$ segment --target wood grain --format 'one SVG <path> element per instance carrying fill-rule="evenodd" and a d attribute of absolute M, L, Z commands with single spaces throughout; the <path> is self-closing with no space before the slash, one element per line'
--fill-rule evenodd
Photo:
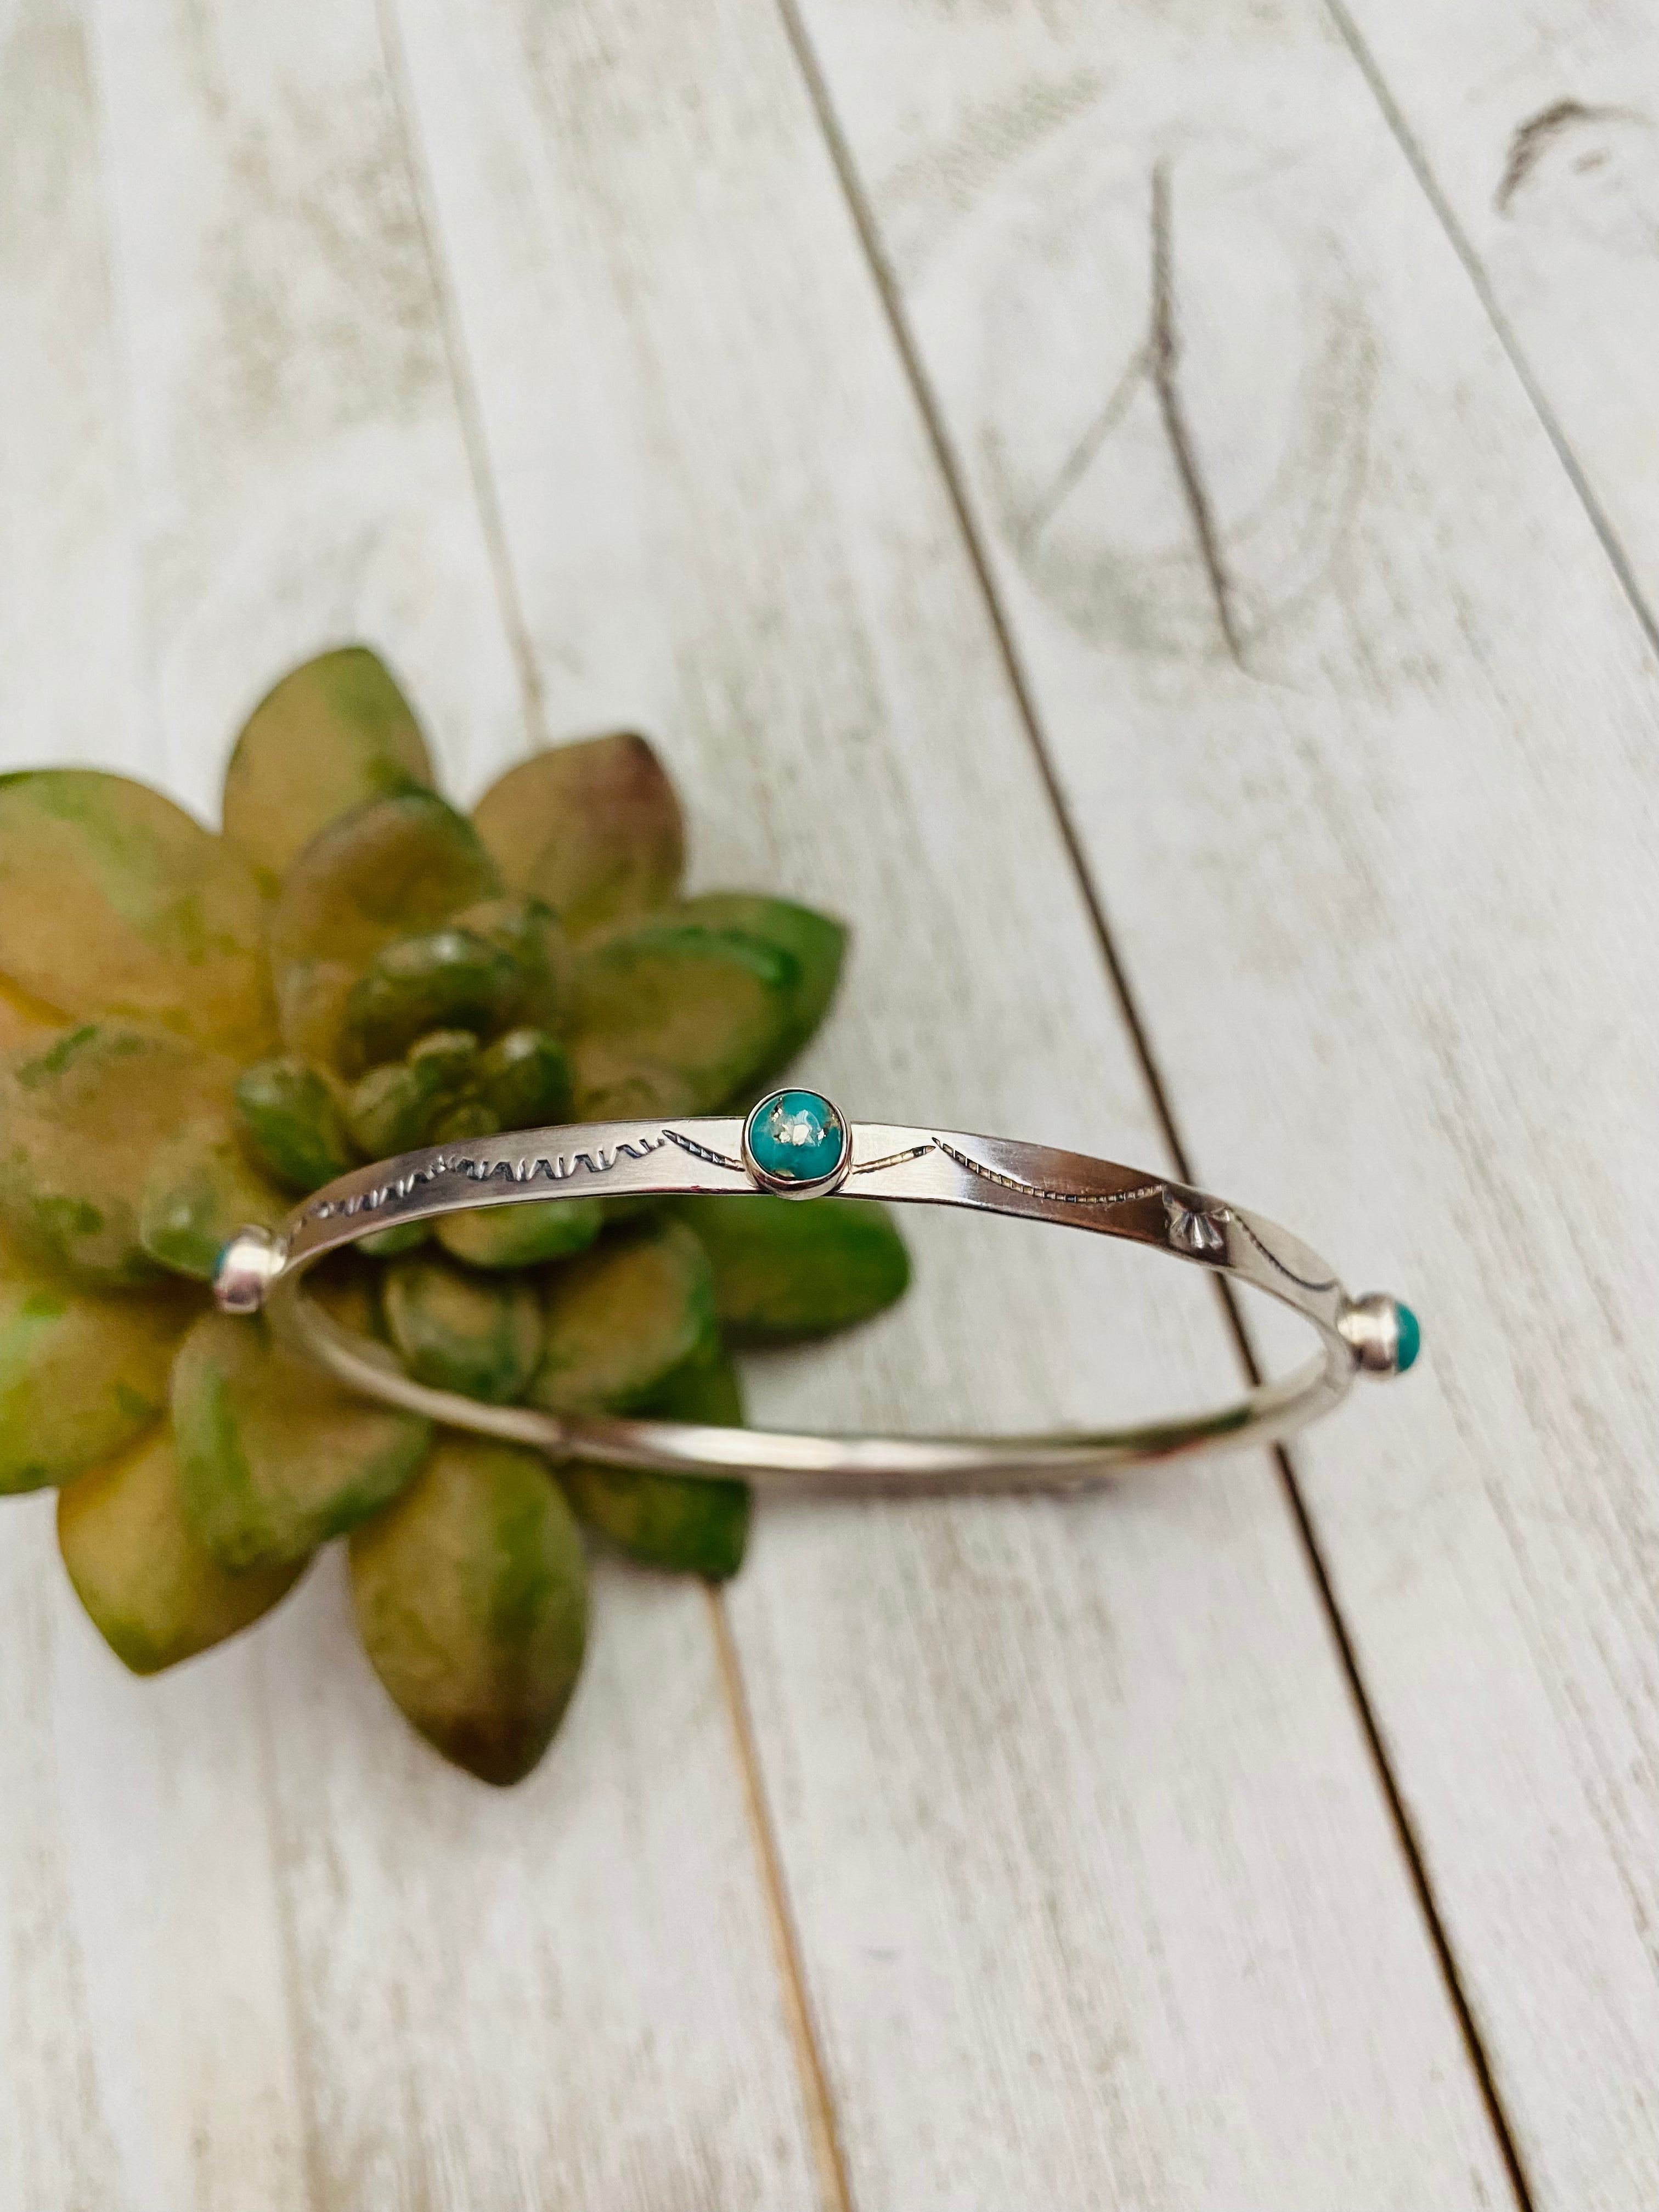
<path fill-rule="evenodd" d="M 1651 639 L 1659 641 L 1659 462 L 1645 360 L 1659 317 L 1659 25 L 1642 5 L 1612 0 L 1589 9 L 1553 0 L 1516 12 L 1491 0 L 1462 0 L 1456 9 L 1347 3 L 1334 12 L 1442 212 L 1594 514 Z"/>
<path fill-rule="evenodd" d="M 483 6 L 401 0 L 395 8 L 440 260 L 548 708 L 556 722 L 629 719 L 659 732 L 691 798 L 698 877 L 794 886 L 854 915 L 860 932 L 844 1006 L 809 1065 L 858 1111 L 927 1113 L 1156 1158 L 1156 1130 L 958 532 L 781 24 L 760 5 Z M 1249 1467 L 1027 1513 L 994 1505 L 781 1510 L 766 1515 L 730 1609 L 853 2198 L 859 2205 L 1501 2202 L 1504 2177 L 1272 1471 Z M 1226 1358 L 1211 1312 L 1153 1271 L 1128 1285 L 1061 1240 L 963 1242 L 952 1223 L 921 1221 L 921 1289 L 894 1317 L 827 1355 L 770 1362 L 755 1380 L 762 1414 L 827 1421 L 1053 1419 L 1119 1391 L 1142 1404 L 1219 1378 Z"/>
<path fill-rule="evenodd" d="M 258 1634 L 158 1685 L 129 1682 L 98 1644 L 53 1567 L 48 1515 L 15 1505 L 7 1520 L 0 1981 L 0 2200 L 10 2205 L 500 2207 L 545 2203 L 794 2206 L 816 2201 L 816 2185 L 727 1716 L 700 1594 L 602 1573 L 591 1669 L 560 1747 L 528 1790 L 500 1796 L 446 1769 L 410 1735 L 354 1650 L 333 1559 Z M 344 636 L 382 647 L 428 715 L 449 776 L 476 786 L 527 741 L 521 690 L 452 386 L 435 295 L 372 11 L 222 6 L 100 15 L 90 74 L 99 90 L 96 169 L 83 100 L 70 189 L 113 275 L 114 308 L 5 351 L 5 379 L 38 378 L 65 415 L 95 410 L 105 360 L 121 363 L 103 416 L 131 432 L 85 556 L 122 568 L 153 684 L 96 658 L 3 673 L 6 761 L 98 752 L 82 731 L 104 688 L 141 720 L 122 757 L 207 808 L 240 714 L 287 661 Z M 61 562 L 30 588 L 57 594 L 40 650 L 89 618 L 84 567 Z M 68 432 L 22 481 L 54 519 L 64 476 L 84 463 Z M 36 741 L 13 704 L 50 695 L 59 720 Z"/>
<path fill-rule="evenodd" d="M 1653 1003 L 1656 659 L 1583 501 L 1352 53 L 1313 5 L 1114 10 L 804 0 L 811 52 L 1048 744 L 1200 1175 L 1310 1224 L 1347 1266 L 1415 1296 L 1427 1324 L 1426 1370 L 1298 1450 L 1305 1492 L 1536 2203 L 1573 2207 L 1648 2202 L 1659 2186 L 1652 2058 L 1659 2045 L 1659 1776 L 1655 1392 L 1639 1354 L 1656 1309 L 1649 1127 L 1659 1090 Z M 1608 481 L 1644 391 L 1642 283 L 1604 295 L 1590 331 L 1566 259 L 1534 254 L 1523 285 L 1508 245 L 1504 292 L 1553 327 L 1534 380 L 1562 394 L 1559 413 L 1593 481 Z M 1425 115 L 1461 114 L 1479 7 L 1405 52 L 1426 11 L 1356 11 L 1381 36 L 1390 82 L 1440 79 Z M 1527 91 L 1601 35 L 1545 13 L 1516 17 L 1487 64 Z M 1486 105 L 1488 193 L 1510 156 Z M 1602 189 L 1568 160 L 1561 193 Z"/>

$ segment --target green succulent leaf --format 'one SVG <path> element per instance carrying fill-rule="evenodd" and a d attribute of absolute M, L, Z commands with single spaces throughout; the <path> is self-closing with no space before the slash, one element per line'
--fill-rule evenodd
<path fill-rule="evenodd" d="M 465 1030 L 480 1037 L 493 1036 L 510 1017 L 523 994 L 523 980 L 512 954 L 471 931 L 452 925 L 424 935 L 398 939 L 381 951 L 353 987 L 347 1001 L 346 1033 L 357 1065 L 370 1066 L 402 1057 L 418 1039 L 433 1030 Z"/>
<path fill-rule="evenodd" d="M 397 1258 L 419 1249 L 430 1240 L 430 1224 L 422 1220 L 396 1224 L 357 1240 L 356 1249 L 367 1256 L 378 1261 Z"/>
<path fill-rule="evenodd" d="M 557 1041 L 543 1030 L 520 1026 L 499 1037 L 480 1057 L 476 1079 L 477 1095 L 495 1118 L 498 1127 L 507 1130 L 535 1127 L 564 1121 L 569 1115 L 574 1093 L 574 1073 L 569 1058 Z"/>
<path fill-rule="evenodd" d="M 167 1034 L 109 1021 L 64 1032 L 44 1052 L 0 1068 L 0 1216 L 23 1252 L 94 1287 L 119 1290 L 155 1279 L 158 1265 L 143 1246 L 141 1224 L 149 1176 L 158 1149 L 182 1128 L 228 1118 L 234 1072 L 229 1064 Z"/>
<path fill-rule="evenodd" d="M 358 645 L 324 653 L 301 665 L 283 678 L 257 707 L 237 741 L 227 771 L 223 799 L 224 833 L 274 887 L 312 837 L 338 817 L 369 799 L 432 786 L 434 777 L 427 747 L 411 710 L 383 662 L 368 648 Z"/>
<path fill-rule="evenodd" d="M 760 894 L 735 891 L 713 891 L 680 902 L 663 920 L 683 920 L 701 927 L 749 937 L 783 952 L 796 962 L 799 976 L 790 996 L 789 1023 L 776 1060 L 751 1079 L 760 1081 L 775 1073 L 809 1041 L 826 1014 L 838 982 L 846 949 L 847 932 L 842 922 L 798 903 Z"/>
<path fill-rule="evenodd" d="M 343 1066 L 348 1048 L 347 1012 L 353 987 L 378 956 L 398 939 L 436 931 L 462 910 L 501 896 L 495 868 L 472 824 L 434 793 L 413 791 L 368 802 L 329 824 L 305 847 L 289 871 L 271 917 L 270 957 L 283 1038 L 291 1051 L 325 1066 Z"/>
<path fill-rule="evenodd" d="M 718 1581 L 734 1576 L 742 1564 L 750 1519 L 750 1491 L 742 1481 L 671 1476 L 651 1470 L 628 1470 L 582 1461 L 561 1463 L 556 1474 L 579 1517 L 628 1554 L 649 1565 Z M 635 1410 L 664 1419 L 730 1426 L 742 1425 L 744 1413 L 739 1380 L 729 1360 L 718 1354 L 687 1362 L 662 1382 Z"/>
<path fill-rule="evenodd" d="M 244 1070 L 235 1085 L 235 1103 L 242 1138 L 258 1164 L 284 1189 L 297 1195 L 307 1195 L 348 1171 L 356 1164 L 334 1086 L 319 1069 L 290 1054 L 264 1060 Z"/>
<path fill-rule="evenodd" d="M 601 1037 L 580 1041 L 572 1048 L 574 1079 L 574 1110 L 578 1120 L 599 1121 L 659 1118 L 702 1110 L 697 1085 L 681 1071 L 629 1051 L 624 1044 Z"/>
<path fill-rule="evenodd" d="M 519 1781 L 537 1764 L 552 1737 L 576 1684 L 586 1637 L 586 1570 L 580 1534 L 568 1506 L 538 1457 L 520 1449 L 445 1434 L 417 1479 L 386 1513 L 354 1534 L 349 1545 L 352 1591 L 361 1638 L 376 1674 L 410 1723 L 447 1759 L 486 1782 L 502 1786 Z"/>
<path fill-rule="evenodd" d="M 568 1258 L 593 1244 L 605 1217 L 599 1200 L 574 1198 L 532 1201 L 446 1214 L 436 1223 L 436 1240 L 446 1251 L 469 1267 L 486 1270 L 518 1268 Z"/>
<path fill-rule="evenodd" d="M 265 1048 L 272 1031 L 272 1012 L 263 955 L 267 902 L 244 855 L 157 793 L 126 778 L 91 770 L 50 769 L 0 776 L 0 970 L 18 990 L 75 1020 L 113 1016 L 166 1030 L 202 1045 L 245 1056 Z"/>
<path fill-rule="evenodd" d="M 684 868 L 684 830 L 675 789 L 649 744 L 639 735 L 620 732 L 539 751 L 504 775 L 475 806 L 474 819 L 509 889 L 544 899 L 558 913 L 567 929 L 576 937 L 620 917 L 645 913 L 672 896 Z"/>
<path fill-rule="evenodd" d="M 534 1284 L 522 1274 L 474 1273 L 435 1255 L 403 1260 L 387 1267 L 382 1291 L 385 1316 L 391 1338 L 410 1374 L 420 1382 L 498 1404 L 520 1398 L 537 1369 L 542 1354 L 542 1312 Z"/>
<path fill-rule="evenodd" d="M 629 1064 L 670 1070 L 684 1085 L 688 1105 L 666 1110 L 704 1110 L 723 1104 L 777 1063 L 793 1029 L 800 970 L 794 955 L 746 936 L 671 922 L 653 922 L 628 934 L 611 937 L 586 954 L 578 970 L 575 1018 L 579 1107 L 588 1112 L 599 1071 Z"/>
<path fill-rule="evenodd" d="M 514 961 L 520 980 L 519 994 L 513 1010 L 513 1019 L 562 1036 L 568 1022 L 574 969 L 574 951 L 554 910 L 539 898 L 526 896 L 496 899 L 464 910 L 455 917 L 456 925 L 481 938 Z"/>
<path fill-rule="evenodd" d="M 717 1341 L 711 1269 L 696 1236 L 678 1223 L 665 1220 L 608 1236 L 590 1251 L 549 1271 L 544 1279 L 545 1336 L 543 1360 L 527 1395 L 532 1402 L 555 1412 L 631 1408 L 684 1362 L 712 1354 Z"/>
<path fill-rule="evenodd" d="M 304 1567 L 303 1559 L 251 1573 L 232 1574 L 204 1546 L 184 1512 L 173 1437 L 161 1428 L 123 1456 L 79 1476 L 58 1492 L 58 1545 L 72 1584 L 91 1620 L 122 1662 L 141 1676 L 157 1673 L 231 1637 L 269 1611 L 289 1589 Z"/>
<path fill-rule="evenodd" d="M 59 1485 L 117 1454 L 161 1420 L 167 1407 L 168 1375 L 175 1346 L 195 1311 L 195 1302 L 177 1293 L 96 1295 L 29 1266 L 9 1252 L 0 1249 L 0 1495 Z"/>
<path fill-rule="evenodd" d="M 479 1058 L 477 1040 L 470 1031 L 437 1031 L 422 1039 L 404 1060 L 371 1070 L 349 1093 L 344 1115 L 351 1137 L 369 1158 L 387 1157 L 437 1139 L 490 1133 L 494 1125 L 486 1113 L 483 1127 L 469 1129 L 445 1124 L 471 1099 Z"/>
<path fill-rule="evenodd" d="M 143 1188 L 139 1219 L 140 1243 L 148 1256 L 171 1272 L 203 1282 L 210 1281 L 220 1252 L 238 1230 L 250 1225 L 276 1231 L 289 1209 L 283 1196 L 251 1165 L 227 1119 L 215 1116 L 190 1123 L 161 1142 L 152 1157 Z"/>
<path fill-rule="evenodd" d="M 545 1334 L 542 1361 L 527 1395 L 529 1401 L 554 1411 L 635 1410 L 680 1367 L 712 1358 L 719 1348 L 711 1268 L 698 1240 L 673 1220 L 655 1215 L 637 1224 L 610 1230 L 599 1243 L 568 1263 L 549 1268 L 542 1277 Z"/>
<path fill-rule="evenodd" d="M 179 1350 L 172 1376 L 172 1406 L 182 1498 L 192 1528 L 217 1561 L 238 1572 L 302 1559 L 323 1543 L 382 1510 L 415 1474 L 431 1442 L 430 1425 L 422 1419 L 358 1397 L 275 1340 L 264 1322 L 208 1314 L 196 1323 Z"/>
<path fill-rule="evenodd" d="M 672 1200 L 672 1213 L 693 1229 L 711 1259 L 716 1309 L 722 1328 L 746 1340 L 781 1340 L 825 1334 L 855 1324 L 886 1309 L 902 1295 L 910 1279 L 908 1250 L 885 1211 L 870 1200 L 804 1203 L 766 1195 L 736 1194 Z"/>

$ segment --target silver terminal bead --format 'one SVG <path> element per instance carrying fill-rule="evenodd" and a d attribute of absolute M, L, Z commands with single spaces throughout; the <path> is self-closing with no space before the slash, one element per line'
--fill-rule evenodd
<path fill-rule="evenodd" d="M 1349 1301 L 1336 1322 L 1338 1331 L 1352 1350 L 1358 1367 L 1367 1375 L 1391 1377 L 1411 1364 L 1411 1358 L 1402 1359 L 1402 1310 L 1397 1301 L 1388 1293 L 1370 1293 Z M 1415 1357 L 1414 1320 L 1411 1357 Z"/>
<path fill-rule="evenodd" d="M 239 1231 L 224 1247 L 216 1261 L 212 1285 L 214 1297 L 219 1310 L 228 1315 L 246 1316 L 259 1313 L 270 1286 L 282 1269 L 285 1255 L 282 1242 L 262 1228 L 250 1226 Z"/>

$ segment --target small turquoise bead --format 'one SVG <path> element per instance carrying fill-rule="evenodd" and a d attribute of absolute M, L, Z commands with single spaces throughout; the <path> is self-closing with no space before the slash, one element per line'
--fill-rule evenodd
<path fill-rule="evenodd" d="M 787 1090 L 774 1095 L 757 1107 L 748 1128 L 748 1146 L 752 1160 L 765 1174 L 779 1181 L 805 1185 L 821 1182 L 835 1175 L 842 1164 L 848 1141 L 846 1127 L 836 1109 L 822 1095 L 805 1090 Z"/>
<path fill-rule="evenodd" d="M 1397 1345 L 1395 1372 L 1402 1374 L 1409 1370 L 1418 1358 L 1421 1346 L 1421 1330 L 1418 1317 L 1408 1305 L 1396 1300 Z"/>

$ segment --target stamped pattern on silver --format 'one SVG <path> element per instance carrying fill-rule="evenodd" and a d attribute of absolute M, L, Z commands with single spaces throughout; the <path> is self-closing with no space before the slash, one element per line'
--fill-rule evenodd
<path fill-rule="evenodd" d="M 407 1197 L 420 1187 L 457 1176 L 481 1183 L 500 1179 L 520 1186 L 543 1179 L 557 1183 L 580 1173 L 596 1177 L 612 1171 L 622 1159 L 640 1160 L 665 1146 L 667 1133 L 637 1137 L 568 1154 L 502 1156 L 499 1158 L 434 1155 L 429 1162 L 378 1187 L 342 1200 L 319 1200 L 307 1211 L 306 1220 L 321 1220 L 374 1212 L 397 1199 Z"/>

